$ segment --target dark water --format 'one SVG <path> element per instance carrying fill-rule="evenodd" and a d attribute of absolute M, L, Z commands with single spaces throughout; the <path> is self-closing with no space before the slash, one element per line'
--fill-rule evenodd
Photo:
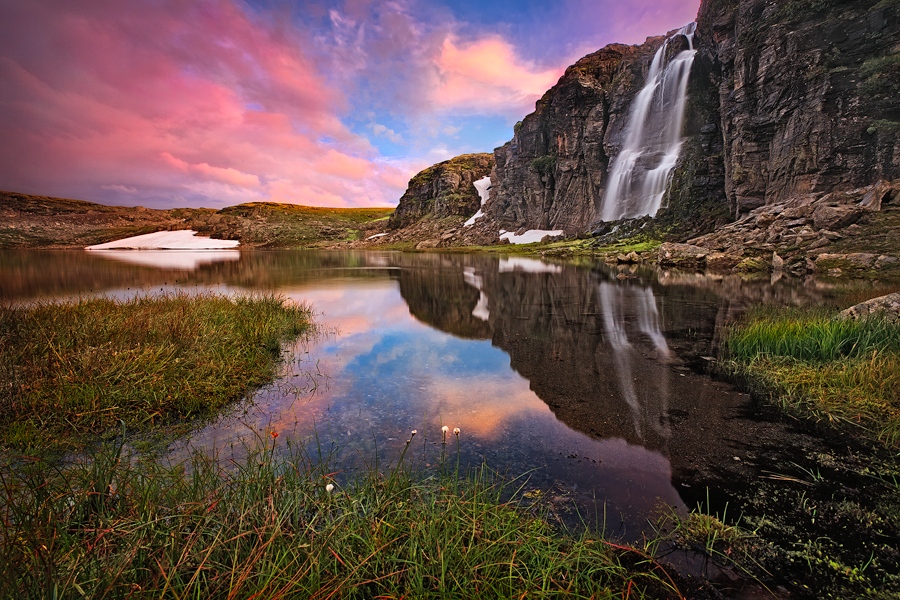
<path fill-rule="evenodd" d="M 335 452 L 334 467 L 348 478 L 363 464 L 395 462 L 413 429 L 418 431 L 408 457 L 426 468 L 442 461 L 467 467 L 483 463 L 510 476 L 522 475 L 521 485 L 559 506 L 576 506 L 588 520 L 603 519 L 608 531 L 635 538 L 653 516 L 669 508 L 693 507 L 722 476 L 721 465 L 744 460 L 755 451 L 747 439 L 765 435 L 771 426 L 753 416 L 747 397 L 698 373 L 697 367 L 717 354 L 717 332 L 753 302 L 801 303 L 822 302 L 832 291 L 813 283 L 757 281 L 633 270 L 555 265 L 531 259 L 470 255 L 314 252 L 166 253 L 2 252 L 0 256 L 0 301 L 13 303 L 98 294 L 118 296 L 179 290 L 215 290 L 227 293 L 275 291 L 290 299 L 311 304 L 324 333 L 295 345 L 283 378 L 255 394 L 253 401 L 174 445 L 173 457 L 184 456 L 193 448 L 221 450 L 278 432 L 278 444 L 306 443 L 315 436 L 326 452 Z M 442 424 L 462 431 L 441 448 Z"/>

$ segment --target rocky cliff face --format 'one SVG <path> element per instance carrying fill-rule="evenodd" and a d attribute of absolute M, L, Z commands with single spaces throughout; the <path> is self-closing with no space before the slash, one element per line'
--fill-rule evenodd
<path fill-rule="evenodd" d="M 455 215 L 468 217 L 475 213 L 480 206 L 480 198 L 472 183 L 490 174 L 494 158 L 490 153 L 462 155 L 427 168 L 411 179 L 407 190 L 401 198 L 398 207 L 389 220 L 389 229 L 396 229 L 408 226 L 427 216 L 441 218 Z"/>
<path fill-rule="evenodd" d="M 894 0 L 795 0 L 772 2 L 765 0 L 703 0 L 698 18 L 698 77 L 703 85 L 717 87 L 719 102 L 704 119 L 719 126 L 724 146 L 725 190 L 731 212 L 736 215 L 799 195 L 857 188 L 900 176 L 900 4 Z"/>
<path fill-rule="evenodd" d="M 513 140 L 495 150 L 496 165 L 492 174 L 492 191 L 486 214 L 501 228 L 509 230 L 526 229 L 563 230 L 567 233 L 581 232 L 591 227 L 601 200 L 610 161 L 609 138 L 621 134 L 630 100 L 640 88 L 649 59 L 662 42 L 662 38 L 653 38 L 642 46 L 611 45 L 585 57 L 569 68 L 557 84 L 537 102 L 535 112 L 530 114 L 517 126 Z"/>

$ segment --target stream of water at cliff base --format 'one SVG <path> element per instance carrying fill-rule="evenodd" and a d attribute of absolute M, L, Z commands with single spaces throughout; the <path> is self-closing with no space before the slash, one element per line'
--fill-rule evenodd
<path fill-rule="evenodd" d="M 312 306 L 324 334 L 294 344 L 282 377 L 228 413 L 172 445 L 170 459 L 179 461 L 195 451 L 241 454 L 241 448 L 276 430 L 280 448 L 306 444 L 309 451 L 333 454 L 331 465 L 345 484 L 366 464 L 395 462 L 413 428 L 419 430 L 408 459 L 427 472 L 440 462 L 442 425 L 461 428 L 461 435 L 447 445 L 448 460 L 466 469 L 484 464 L 509 476 L 563 513 L 577 509 L 586 520 L 604 523 L 608 532 L 634 539 L 647 529 L 647 520 L 671 507 L 681 510 L 704 498 L 710 472 L 739 453 L 747 435 L 746 397 L 689 369 L 683 357 L 715 354 L 715 328 L 739 313 L 745 301 L 819 302 L 824 292 L 814 288 L 638 270 L 619 272 L 604 267 L 578 268 L 518 257 L 385 253 L 246 252 L 215 262 L 170 260 L 157 253 L 135 254 L 132 263 L 97 253 L 0 252 L 0 301 L 14 303 L 102 294 L 122 298 L 138 294 L 213 290 L 228 294 L 270 291 Z"/>
<path fill-rule="evenodd" d="M 661 206 L 671 173 L 676 165 L 682 141 L 681 132 L 687 97 L 687 84 L 694 57 L 693 40 L 696 24 L 692 23 L 679 30 L 672 38 L 666 40 L 655 54 L 644 86 L 632 101 L 625 130 L 625 142 L 610 167 L 608 184 L 600 210 L 600 217 L 604 222 L 646 216 L 655 216 Z M 688 41 L 688 48 L 666 62 L 667 49 L 672 41 L 682 36 Z"/>

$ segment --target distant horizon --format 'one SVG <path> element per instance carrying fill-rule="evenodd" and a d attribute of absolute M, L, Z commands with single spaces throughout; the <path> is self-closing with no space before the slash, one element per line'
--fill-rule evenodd
<path fill-rule="evenodd" d="M 488 152 L 512 139 L 514 123 L 533 111 L 535 103 L 577 59 L 612 43 L 636 44 L 695 20 L 700 0 L 562 0 L 549 6 L 540 0 L 209 0 L 187 3 L 175 0 L 144 3 L 87 0 L 76 4 L 63 0 L 0 1 L 0 134 L 6 142 L 0 150 L 0 188 L 23 194 L 73 199 L 119 207 L 219 209 L 255 201 L 338 208 L 393 208 L 417 171 L 463 153 Z"/>

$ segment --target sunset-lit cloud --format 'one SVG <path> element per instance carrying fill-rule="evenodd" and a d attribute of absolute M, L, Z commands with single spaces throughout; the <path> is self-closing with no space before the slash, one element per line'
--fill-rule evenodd
<path fill-rule="evenodd" d="M 512 45 L 499 37 L 493 36 L 477 40 L 467 44 L 461 42 L 453 36 L 448 36 L 444 41 L 440 54 L 437 58 L 438 80 L 430 91 L 432 99 L 437 107 L 444 110 L 466 110 L 480 112 L 508 113 L 516 115 L 523 115 L 533 109 L 535 101 L 547 90 L 555 84 L 564 71 L 564 66 L 543 70 L 517 56 Z"/>
<path fill-rule="evenodd" d="M 0 0 L 0 185 L 1 189 L 132 205 L 217 207 L 252 200 L 338 206 L 394 205 L 413 174 L 430 163 L 464 152 L 490 151 L 511 136 L 511 124 L 523 117 L 578 53 L 615 40 L 619 31 L 627 42 L 680 25 L 684 14 L 696 13 L 698 0 L 622 2 L 567 0 L 537 15 L 504 0 L 491 0 L 472 11 L 468 1 L 427 2 L 423 0 L 221 0 L 134 2 L 103 0 Z M 588 32 L 583 22 L 594 19 L 598 27 Z M 540 22 L 547 15 L 558 22 Z"/>

